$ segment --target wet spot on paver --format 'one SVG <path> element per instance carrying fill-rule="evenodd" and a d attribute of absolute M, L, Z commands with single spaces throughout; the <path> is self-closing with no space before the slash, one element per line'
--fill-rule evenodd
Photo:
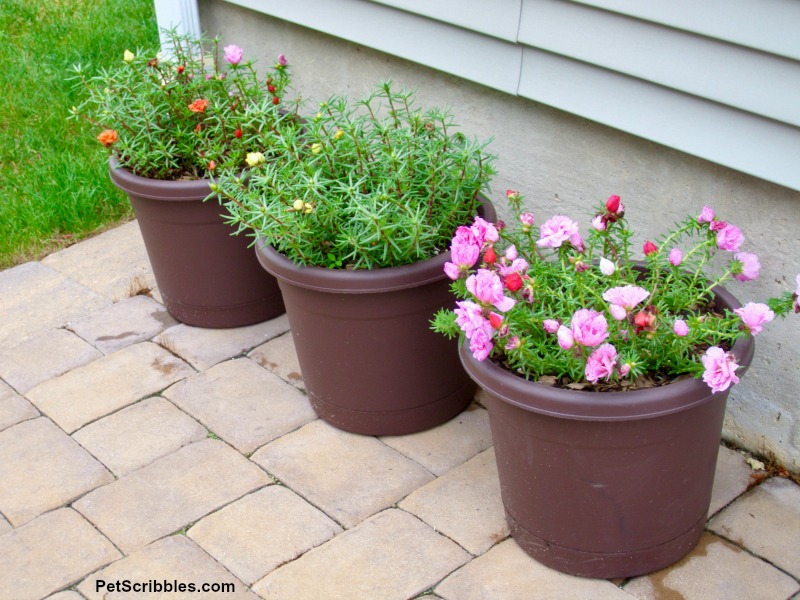
<path fill-rule="evenodd" d="M 174 372 L 176 368 L 176 364 L 172 362 L 165 361 L 162 357 L 157 357 L 151 362 L 151 366 L 155 368 L 165 375 L 170 376 Z"/>
<path fill-rule="evenodd" d="M 168 312 L 167 310 L 156 310 L 150 314 L 151 317 L 165 327 L 171 326 L 175 324 L 175 320 L 173 318 Z"/>
<path fill-rule="evenodd" d="M 298 381 L 302 380 L 302 375 L 299 373 L 295 372 L 291 372 L 287 374 L 287 378 L 290 380 L 294 381 Z"/>
<path fill-rule="evenodd" d="M 128 331 L 113 336 L 109 335 L 104 336 L 100 336 L 95 339 L 98 341 L 102 341 L 121 340 L 130 337 L 138 335 L 136 332 Z"/>

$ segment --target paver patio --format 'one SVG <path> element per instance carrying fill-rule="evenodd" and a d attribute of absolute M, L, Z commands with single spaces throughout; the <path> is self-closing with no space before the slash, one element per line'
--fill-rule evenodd
<path fill-rule="evenodd" d="M 688 557 L 666 570 L 628 580 L 597 580 L 564 575 L 534 562 L 509 538 L 502 508 L 487 414 L 479 392 L 468 410 L 438 428 L 408 436 L 368 437 L 341 432 L 316 418 L 306 397 L 286 317 L 249 327 L 214 331 L 194 328 L 175 322 L 161 306 L 135 221 L 32 263 L 0 271 L 0 599 L 213 598 L 348 600 L 625 600 L 800 600 L 800 487 L 791 480 L 752 472 L 743 454 L 721 445 L 709 523 L 701 543 Z M 180 593 L 153 589 L 164 584 L 232 584 L 234 593 Z M 109 591 L 108 583 L 150 584 L 147 592 Z"/>

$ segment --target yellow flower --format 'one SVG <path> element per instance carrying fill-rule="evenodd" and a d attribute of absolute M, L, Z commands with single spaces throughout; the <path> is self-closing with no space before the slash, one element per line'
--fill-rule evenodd
<path fill-rule="evenodd" d="M 338 129 L 334 135 L 334 138 L 338 140 L 339 139 L 341 139 L 344 135 L 344 131 L 340 129 Z"/>
<path fill-rule="evenodd" d="M 246 157 L 246 162 L 250 167 L 254 167 L 265 162 L 265 156 L 260 152 L 254 152 L 252 153 L 248 153 Z"/>
<path fill-rule="evenodd" d="M 123 58 L 126 63 L 130 63 L 134 61 L 135 56 L 131 51 L 126 49 L 123 54 Z"/>
<path fill-rule="evenodd" d="M 311 145 L 311 150 L 313 154 L 319 154 L 322 150 L 322 144 L 320 143 L 315 143 Z"/>
<path fill-rule="evenodd" d="M 301 199 L 296 199 L 293 203 L 293 209 L 298 212 L 303 210 L 304 208 L 304 203 Z"/>
<path fill-rule="evenodd" d="M 312 213 L 314 209 L 314 205 L 311 203 L 309 203 L 308 202 L 304 204 L 304 213 L 306 214 L 310 214 Z"/>

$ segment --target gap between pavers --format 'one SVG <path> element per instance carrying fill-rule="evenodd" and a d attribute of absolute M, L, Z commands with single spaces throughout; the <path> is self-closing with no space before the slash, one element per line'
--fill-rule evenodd
<path fill-rule="evenodd" d="M 0 593 L 6 598 L 17 600 L 37 600 L 78 581 L 88 574 L 122 557 L 119 551 L 87 521 L 72 508 L 60 508 L 43 515 L 19 528 L 0 536 Z"/>
<path fill-rule="evenodd" d="M 218 440 L 206 439 L 186 446 L 156 461 L 80 498 L 72 505 L 94 524 L 126 554 L 139 549 L 159 538 L 179 530 L 221 507 L 271 482 L 265 473 L 229 446 Z"/>
<path fill-rule="evenodd" d="M 150 342 L 143 342 L 123 349 L 43 383 L 28 392 L 26 396 L 37 408 L 51 418 L 69 434 L 81 427 L 140 399 L 158 392 L 195 372 L 190 366 L 159 346 Z"/>
<path fill-rule="evenodd" d="M 0 431 L 26 420 L 34 418 L 40 415 L 39 411 L 26 399 L 18 395 L 12 391 L 4 392 L 0 388 Z"/>
<path fill-rule="evenodd" d="M 470 560 L 470 555 L 453 542 L 442 536 L 414 516 L 397 509 L 389 509 L 373 516 L 356 527 L 309 551 L 299 558 L 276 569 L 255 584 L 252 590 L 265 598 L 290 598 L 294 600 L 320 600 L 323 589 L 328 598 L 373 598 L 383 600 L 405 600 L 426 590 L 455 569 Z"/>

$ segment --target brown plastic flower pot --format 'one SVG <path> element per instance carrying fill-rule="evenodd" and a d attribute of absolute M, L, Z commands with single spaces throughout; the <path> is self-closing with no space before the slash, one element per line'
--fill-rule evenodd
<path fill-rule="evenodd" d="M 205 180 L 189 181 L 167 181 L 142 178 L 118 166 L 113 156 L 110 160 L 110 175 L 114 184 L 127 193 L 135 212 L 158 287 L 168 312 L 177 320 L 188 325 L 209 328 L 226 328 L 244 326 L 267 320 L 286 311 L 277 281 L 260 267 L 246 237 L 233 235 L 235 230 L 224 222 L 220 215 L 223 210 L 217 203 L 203 201 L 210 193 L 209 182 Z"/>
<path fill-rule="evenodd" d="M 713 394 L 703 380 L 683 379 L 661 387 L 624 392 L 597 392 L 560 389 L 528 381 L 487 360 L 479 363 L 463 345 L 459 355 L 469 375 L 485 390 L 505 512 L 513 539 L 534 559 L 563 572 L 597 578 L 631 577 L 661 569 L 681 559 L 697 544 L 706 523 L 728 392 Z M 755 351 L 752 337 L 737 341 L 732 351 L 746 370 Z M 718 305 L 733 309 L 741 305 L 726 290 L 716 289 Z"/>
<path fill-rule="evenodd" d="M 430 321 L 439 309 L 451 306 L 455 300 L 442 267 L 450 257 L 448 252 L 418 263 L 397 267 L 362 270 L 329 269 L 299 266 L 269 246 L 256 245 L 257 255 L 263 267 L 276 276 L 282 291 L 300 366 L 309 398 L 318 416 L 338 429 L 366 435 L 400 435 L 421 431 L 443 423 L 460 413 L 472 400 L 476 386 L 466 374 L 458 359 L 457 342 L 431 330 Z M 492 221 L 496 216 L 488 201 L 483 208 L 484 217 Z"/>

